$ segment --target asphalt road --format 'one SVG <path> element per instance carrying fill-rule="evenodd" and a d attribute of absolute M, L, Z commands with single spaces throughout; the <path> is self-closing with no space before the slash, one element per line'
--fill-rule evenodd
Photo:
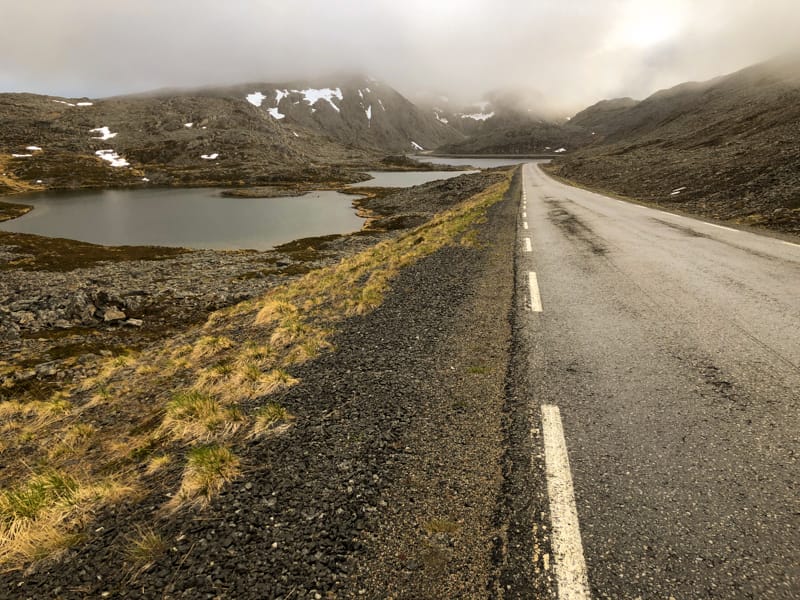
<path fill-rule="evenodd" d="M 621 599 L 800 598 L 800 469 L 798 463 L 800 420 L 800 247 L 786 242 L 628 203 L 563 185 L 547 177 L 535 163 L 524 166 L 525 206 L 521 206 L 517 281 L 526 298 L 520 312 L 529 377 L 534 463 L 542 462 L 541 405 L 560 408 L 591 598 Z M 536 272 L 542 312 L 530 294 L 528 272 Z M 554 562 L 559 565 L 559 549 L 553 548 Z M 531 489 L 532 498 L 547 492 Z"/>

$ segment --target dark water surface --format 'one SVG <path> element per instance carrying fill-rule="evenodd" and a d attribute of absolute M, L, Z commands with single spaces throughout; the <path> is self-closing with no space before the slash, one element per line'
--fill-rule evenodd
<path fill-rule="evenodd" d="M 268 249 L 278 244 L 305 237 L 358 231 L 363 223 L 352 206 L 354 196 L 330 191 L 319 191 L 296 197 L 270 198 L 230 198 L 219 196 L 220 189 L 203 188 L 84 191 L 79 192 L 31 194 L 14 198 L 14 202 L 33 205 L 34 209 L 22 217 L 1 223 L 0 230 L 66 238 L 104 245 L 153 245 L 194 248 L 225 249 Z"/>

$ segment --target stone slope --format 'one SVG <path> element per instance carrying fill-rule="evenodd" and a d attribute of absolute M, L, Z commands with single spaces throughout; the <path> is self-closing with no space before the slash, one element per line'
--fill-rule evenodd
<path fill-rule="evenodd" d="M 557 174 L 589 186 L 718 218 L 800 234 L 800 149 L 796 143 L 800 133 L 800 57 L 784 57 L 705 82 L 684 84 L 658 93 L 639 103 L 622 100 L 595 106 L 577 115 L 572 122 L 597 132 L 597 142 L 556 162 L 553 168 Z"/>

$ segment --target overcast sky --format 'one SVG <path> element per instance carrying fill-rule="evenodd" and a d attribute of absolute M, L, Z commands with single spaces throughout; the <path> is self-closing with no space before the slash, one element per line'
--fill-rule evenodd
<path fill-rule="evenodd" d="M 626 95 L 641 98 L 658 89 L 692 79 L 706 79 L 799 48 L 800 0 L 207 0 L 0 0 L 3 45 L 0 54 L 0 91 L 26 91 L 58 95 L 99 97 L 166 87 L 295 79 L 341 71 L 358 71 L 383 80 L 412 97 L 426 90 L 474 101 L 496 87 L 536 88 L 566 110 L 577 109 L 601 99 Z"/>

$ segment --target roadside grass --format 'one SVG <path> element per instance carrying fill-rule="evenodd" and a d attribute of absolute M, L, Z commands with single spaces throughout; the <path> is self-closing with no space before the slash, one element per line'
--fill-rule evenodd
<path fill-rule="evenodd" d="M 215 444 L 192 448 L 188 453 L 180 488 L 168 507 L 173 508 L 178 508 L 185 503 L 192 502 L 206 503 L 227 483 L 234 479 L 239 473 L 240 460 L 229 448 Z"/>
<path fill-rule="evenodd" d="M 132 493 L 133 488 L 114 479 L 106 479 L 88 483 L 64 471 L 50 469 L 30 476 L 27 480 L 0 493 L 0 565 L 37 560 L 68 547 L 82 538 L 71 532 L 90 519 L 96 508 L 102 505 L 116 502 Z"/>
<path fill-rule="evenodd" d="M 299 418 L 276 400 L 279 393 L 298 383 L 291 369 L 332 349 L 332 338 L 343 319 L 368 313 L 380 305 L 400 270 L 448 245 L 473 245 L 477 242 L 476 226 L 485 220 L 486 209 L 503 198 L 511 179 L 510 171 L 506 178 L 412 230 L 401 232 L 333 265 L 316 269 L 259 297 L 212 313 L 205 322 L 141 352 L 125 351 L 91 364 L 90 377 L 65 385 L 59 393 L 39 398 L 28 397 L 0 403 L 0 455 L 7 466 L 0 474 L 0 483 L 5 489 L 0 500 L 0 568 L 19 568 L 80 540 L 74 533 L 101 507 L 118 501 L 123 496 L 173 488 L 172 498 L 163 507 L 171 511 L 206 503 L 241 472 L 237 448 L 253 437 L 281 435 Z M 142 547 L 142 558 L 144 562 L 149 550 Z"/>
<path fill-rule="evenodd" d="M 145 570 L 160 556 L 168 550 L 168 545 L 164 539 L 160 534 L 150 527 L 137 526 L 137 532 L 135 536 L 129 540 L 126 556 L 135 567 L 139 570 Z"/>

